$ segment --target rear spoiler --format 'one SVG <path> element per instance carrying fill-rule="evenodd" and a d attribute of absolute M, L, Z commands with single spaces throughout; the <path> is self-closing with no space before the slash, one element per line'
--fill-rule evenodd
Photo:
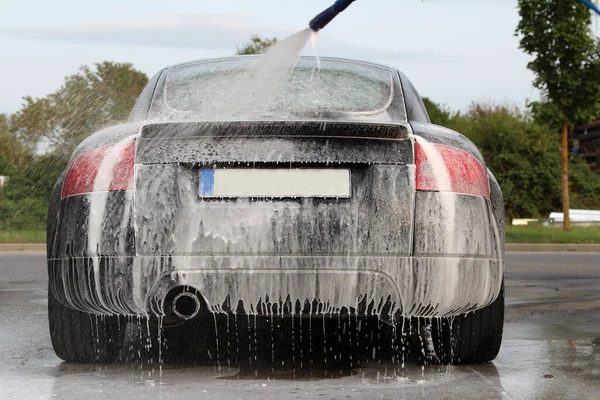
<path fill-rule="evenodd" d="M 250 162 L 341 163 L 414 164 L 413 144 L 409 137 L 409 127 L 402 124 L 348 123 L 334 122 L 175 122 L 150 124 L 144 126 L 137 141 L 136 160 L 137 164 L 176 163 Z"/>
<path fill-rule="evenodd" d="M 408 139 L 410 132 L 409 123 L 380 123 L 324 121 L 228 121 L 226 122 L 195 122 L 151 123 L 142 127 L 141 133 L 143 138 L 152 139 L 205 137 L 276 137 L 280 138 L 293 137 L 338 137 L 384 139 Z"/>

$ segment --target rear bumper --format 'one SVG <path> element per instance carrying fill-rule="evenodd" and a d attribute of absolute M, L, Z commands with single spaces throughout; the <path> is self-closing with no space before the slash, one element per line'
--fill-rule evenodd
<path fill-rule="evenodd" d="M 138 143 L 135 190 L 72 196 L 61 200 L 49 228 L 49 272 L 54 291 L 66 305 L 91 313 L 160 316 L 164 314 L 163 299 L 168 291 L 178 285 L 192 285 L 215 311 L 222 311 L 224 302 L 234 310 L 241 300 L 247 312 L 265 311 L 259 303 L 287 301 L 311 304 L 316 298 L 331 313 L 345 307 L 360 310 L 360 304 L 373 302 L 370 313 L 401 313 L 407 316 L 438 316 L 464 313 L 490 304 L 499 293 L 503 274 L 503 235 L 494 225 L 493 203 L 482 197 L 449 193 L 415 191 L 415 169 L 411 142 L 406 140 L 384 141 L 337 140 L 320 138 L 300 141 L 281 140 L 233 142 L 229 140 L 198 141 L 192 149 L 160 153 L 162 146 L 144 146 L 144 139 Z M 261 161 L 261 168 L 278 168 L 280 161 L 287 168 L 311 166 L 349 168 L 352 175 L 352 196 L 347 199 L 222 200 L 201 198 L 199 187 L 200 166 L 218 166 L 215 159 L 232 167 Z M 182 142 L 168 140 L 164 146 L 182 146 Z M 453 213 L 447 213 L 448 204 L 453 204 Z"/>
<path fill-rule="evenodd" d="M 270 313 L 269 304 L 278 304 L 277 310 L 282 310 L 281 303 L 299 304 L 304 309 L 305 302 L 312 304 L 316 299 L 320 305 L 319 312 L 338 313 L 343 307 L 372 314 L 401 314 L 405 316 L 425 316 L 429 317 L 460 314 L 487 306 L 498 296 L 503 278 L 503 263 L 497 259 L 430 257 L 358 257 L 334 256 L 322 257 L 268 256 L 139 256 L 133 257 L 69 258 L 48 260 L 52 289 L 66 305 L 80 310 L 97 314 L 111 314 L 160 316 L 164 314 L 163 300 L 169 290 L 177 286 L 186 285 L 198 290 L 214 312 L 229 308 L 236 310 L 241 300 L 247 313 Z"/>

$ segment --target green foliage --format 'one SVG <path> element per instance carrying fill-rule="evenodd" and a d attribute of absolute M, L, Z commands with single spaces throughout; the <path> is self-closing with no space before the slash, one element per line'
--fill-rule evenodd
<path fill-rule="evenodd" d="M 442 126 L 447 126 L 456 115 L 453 115 L 451 111 L 445 107 L 438 104 L 434 102 L 430 99 L 425 97 L 422 99 L 430 118 L 431 122 L 434 124 Z"/>
<path fill-rule="evenodd" d="M 600 114 L 600 42 L 591 32 L 591 13 L 582 3 L 571 0 L 518 0 L 519 10 L 521 18 L 516 31 L 520 37 L 520 48 L 534 59 L 528 63 L 528 67 L 535 75 L 534 86 L 542 91 L 552 106 L 532 105 L 536 114 L 548 116 L 548 110 L 562 120 L 562 154 L 561 161 L 562 209 L 565 214 L 564 229 L 570 231 L 569 211 L 570 207 L 569 184 L 568 129 L 575 124 L 590 122 Z M 549 124 L 554 125 L 552 121 L 555 117 L 550 116 Z"/>
<path fill-rule="evenodd" d="M 23 164 L 29 160 L 29 155 L 26 150 L 15 135 L 11 131 L 10 118 L 0 113 L 0 175 L 12 175 L 14 172 L 17 165 Z"/>
<path fill-rule="evenodd" d="M 556 133 L 557 141 L 561 132 L 563 117 L 557 105 L 548 101 L 540 101 L 538 102 L 530 102 L 528 105 L 531 111 L 532 116 L 537 124 L 547 127 Z"/>
<path fill-rule="evenodd" d="M 58 178 L 63 171 L 74 148 L 90 134 L 106 126 L 122 122 L 126 120 L 137 98 L 148 80 L 146 75 L 134 69 L 131 64 L 104 62 L 95 65 L 94 68 L 82 67 L 79 72 L 66 78 L 64 85 L 55 92 L 43 98 L 36 99 L 26 96 L 23 108 L 12 117 L 0 116 L 0 175 L 9 175 L 9 181 L 0 191 L 0 230 L 45 230 L 49 196 Z M 45 143 L 46 154 L 34 156 L 40 143 Z"/>
<path fill-rule="evenodd" d="M 34 230 L 45 229 L 47 215 L 48 201 L 51 192 L 58 178 L 65 168 L 68 160 L 62 153 L 51 153 L 34 158 L 30 164 L 21 166 L 9 177 L 9 181 L 0 191 L 0 230 Z"/>
<path fill-rule="evenodd" d="M 508 225 L 506 229 L 506 243 L 550 243 L 573 244 L 600 244 L 600 226 L 591 226 L 587 227 L 581 226 L 574 226 L 572 231 L 566 232 L 561 229 L 557 226 L 546 227 L 538 224 L 530 225 L 526 226 L 516 226 Z"/>
<path fill-rule="evenodd" d="M 16 201 L 27 198 L 47 200 L 58 178 L 65 168 L 69 159 L 60 153 L 50 153 L 34 158 L 31 163 L 25 166 L 21 166 L 11 177 L 6 186 L 2 189 L 1 196 L 3 198 Z"/>
<path fill-rule="evenodd" d="M 0 196 L 0 231 L 23 230 L 40 230 L 45 229 L 47 216 L 48 201 L 41 199 L 33 199 L 29 198 L 16 201 L 12 200 L 8 200 Z"/>
<path fill-rule="evenodd" d="M 472 140 L 479 148 L 490 170 L 494 173 L 502 188 L 505 200 L 506 214 L 509 218 L 545 215 L 555 210 L 560 198 L 560 150 L 554 133 L 539 125 L 515 108 L 500 106 L 473 105 L 467 114 L 455 121 L 456 128 Z"/>
<path fill-rule="evenodd" d="M 262 39 L 257 35 L 253 35 L 250 40 L 250 42 L 246 44 L 241 48 L 238 47 L 236 54 L 239 55 L 247 55 L 260 54 L 265 52 L 269 47 L 273 45 L 277 42 L 277 38 L 267 39 Z"/>
<path fill-rule="evenodd" d="M 517 28 L 517 33 L 520 37 L 520 48 L 527 54 L 533 56 L 533 60 L 528 63 L 528 67 L 535 75 L 534 86 L 542 91 L 564 119 L 572 123 L 581 123 L 588 122 L 600 115 L 600 44 L 591 31 L 591 15 L 588 9 L 579 2 L 571 0 L 518 0 L 519 10 L 521 18 Z"/>
<path fill-rule="evenodd" d="M 473 104 L 465 114 L 452 113 L 446 110 L 440 114 L 437 110 L 444 110 L 438 105 L 430 101 L 427 107 L 432 110 L 432 122 L 451 128 L 465 135 L 477 145 L 485 160 L 488 167 L 494 174 L 502 187 L 505 203 L 507 218 L 547 217 L 550 212 L 560 210 L 561 203 L 560 164 L 560 146 L 556 131 L 547 125 L 537 123 L 531 116 L 514 107 Z M 578 156 L 571 155 L 572 167 L 570 171 L 573 207 L 580 208 L 600 209 L 600 176 L 592 172 L 587 164 Z"/>
<path fill-rule="evenodd" d="M 33 243 L 46 244 L 46 230 L 38 229 L 40 230 L 22 230 L 0 231 L 0 243 Z"/>
<path fill-rule="evenodd" d="M 146 75 L 132 68 L 131 64 L 104 62 L 95 65 L 95 70 L 85 66 L 80 69 L 79 73 L 67 77 L 63 86 L 55 92 L 43 98 L 37 99 L 25 97 L 25 105 L 14 117 L 12 129 L 17 133 L 17 137 L 33 152 L 41 139 L 50 144 L 54 151 L 70 154 L 77 145 L 90 134 L 104 127 L 125 121 L 137 98 L 148 80 Z"/>
<path fill-rule="evenodd" d="M 570 162 L 569 178 L 572 197 L 571 204 L 574 209 L 600 209 L 600 175 L 591 171 L 588 164 L 580 157 L 575 155 L 571 155 Z"/>

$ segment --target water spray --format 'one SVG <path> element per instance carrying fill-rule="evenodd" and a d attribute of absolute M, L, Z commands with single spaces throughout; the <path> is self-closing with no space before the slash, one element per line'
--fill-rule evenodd
<path fill-rule="evenodd" d="M 335 17 L 346 9 L 349 5 L 356 0 L 337 0 L 333 5 L 319 14 L 314 18 L 310 21 L 309 26 L 313 32 L 317 32 L 322 29 L 332 21 Z"/>

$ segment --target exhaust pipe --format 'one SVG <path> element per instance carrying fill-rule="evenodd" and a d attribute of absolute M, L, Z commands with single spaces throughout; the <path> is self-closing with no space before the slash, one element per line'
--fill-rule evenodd
<path fill-rule="evenodd" d="M 173 301 L 173 313 L 177 316 L 184 320 L 188 320 L 194 318 L 198 314 L 201 309 L 201 305 L 199 300 L 197 296 L 189 292 L 182 292 L 175 297 Z"/>
<path fill-rule="evenodd" d="M 207 307 L 204 306 L 205 303 L 199 291 L 191 287 L 185 286 L 178 286 L 169 291 L 165 297 L 164 306 L 164 312 L 167 317 L 171 316 L 181 320 L 186 321 L 194 318 Z"/>

